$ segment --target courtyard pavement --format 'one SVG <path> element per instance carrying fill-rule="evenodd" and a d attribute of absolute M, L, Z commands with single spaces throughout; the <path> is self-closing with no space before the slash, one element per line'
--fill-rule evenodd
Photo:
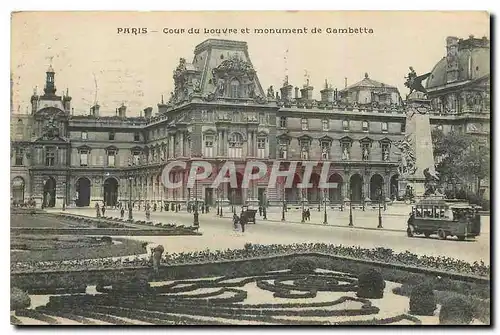
<path fill-rule="evenodd" d="M 427 238 L 420 237 L 408 238 L 405 233 L 406 217 L 396 215 L 384 217 L 384 227 L 393 226 L 394 230 L 371 228 L 376 227 L 378 211 L 363 212 L 359 210 L 353 211 L 353 216 L 355 227 L 363 225 L 365 229 L 354 228 L 348 227 L 348 212 L 332 212 L 332 218 L 336 217 L 342 227 L 321 224 L 322 214 L 311 211 L 311 223 L 296 223 L 292 221 L 281 222 L 281 215 L 278 221 L 270 220 L 265 221 L 258 219 L 256 224 L 247 224 L 245 233 L 234 231 L 230 216 L 230 209 L 225 208 L 226 214 L 223 218 L 217 217 L 215 212 L 199 215 L 201 236 L 147 236 L 128 237 L 152 243 L 162 244 L 168 253 L 209 250 L 224 250 L 230 248 L 242 248 L 245 243 L 264 244 L 321 243 L 341 244 L 348 246 L 359 246 L 365 248 L 383 247 L 392 249 L 397 252 L 409 251 L 421 255 L 444 256 L 460 259 L 470 262 L 483 260 L 486 264 L 490 264 L 490 248 L 489 217 L 482 217 L 482 233 L 474 240 L 461 242 L 455 239 L 439 240 L 435 237 Z M 194 215 L 184 212 L 157 212 L 151 213 L 151 220 L 188 226 L 192 225 Z M 66 212 L 95 217 L 95 209 L 67 209 Z M 145 220 L 145 212 L 134 212 L 134 219 Z M 119 210 L 107 210 L 105 215 L 119 217 Z M 300 216 L 289 211 L 287 215 L 298 218 L 300 222 Z M 53 209 L 54 212 L 60 212 L 60 209 Z"/>

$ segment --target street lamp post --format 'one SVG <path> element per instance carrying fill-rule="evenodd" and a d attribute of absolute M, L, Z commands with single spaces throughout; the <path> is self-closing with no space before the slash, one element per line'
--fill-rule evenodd
<path fill-rule="evenodd" d="M 265 191 L 263 194 L 263 205 L 262 203 L 263 211 L 263 220 L 267 220 L 267 194 Z"/>
<path fill-rule="evenodd" d="M 130 175 L 128 179 L 129 181 L 129 197 L 128 214 L 128 218 L 129 220 L 133 220 L 132 207 L 132 178 Z"/>
<path fill-rule="evenodd" d="M 352 189 L 350 193 L 349 206 L 349 226 L 351 226 L 352 228 L 353 224 L 352 207 Z"/>
<path fill-rule="evenodd" d="M 221 217 L 223 217 L 222 199 L 223 193 L 224 193 L 223 190 L 220 192 L 219 201 L 220 212 L 219 215 Z"/>
<path fill-rule="evenodd" d="M 197 187 L 197 181 L 195 178 L 195 183 L 194 187 L 195 191 L 195 208 L 193 216 L 193 226 L 197 228 L 199 228 L 199 220 L 198 205 L 197 194 L 198 196 Z"/>
<path fill-rule="evenodd" d="M 362 202 L 362 210 L 365 211 L 365 199 L 364 186 L 363 184 L 361 192 Z"/>
<path fill-rule="evenodd" d="M 302 190 L 301 193 L 302 206 L 302 210 L 301 223 L 304 223 L 305 221 L 305 217 L 304 213 L 305 209 L 304 202 L 304 190 Z"/>
<path fill-rule="evenodd" d="M 324 204 L 324 220 L 323 224 L 328 224 L 327 213 L 327 206 L 326 195 L 327 189 L 324 189 L 324 194 L 323 198 Z"/>
<path fill-rule="evenodd" d="M 381 187 L 378 191 L 379 195 L 378 210 L 378 224 L 377 228 L 383 228 L 382 224 L 381 209 L 381 203 L 383 192 L 382 194 L 382 189 Z"/>
<path fill-rule="evenodd" d="M 236 210 L 234 204 L 235 206 L 235 189 L 233 189 L 231 190 L 232 196 L 232 202 L 231 200 L 232 206 L 232 210 L 233 214 L 236 214 Z"/>
<path fill-rule="evenodd" d="M 66 207 L 66 203 L 67 187 L 67 183 L 65 182 L 63 182 L 64 195 L 63 198 L 62 210 L 65 211 Z"/>
<path fill-rule="evenodd" d="M 285 208 L 286 204 L 285 199 L 286 194 L 285 191 L 285 183 L 283 180 L 283 186 L 282 203 L 282 217 L 281 221 L 285 222 Z"/>

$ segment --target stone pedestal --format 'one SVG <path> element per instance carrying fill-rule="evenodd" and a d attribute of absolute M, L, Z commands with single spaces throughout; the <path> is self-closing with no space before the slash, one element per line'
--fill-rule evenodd
<path fill-rule="evenodd" d="M 402 179 L 400 183 L 400 189 L 404 193 L 406 189 L 406 185 L 410 185 L 413 189 L 415 197 L 422 197 L 425 191 L 425 177 L 423 171 L 428 168 L 431 172 L 435 171 L 431 132 L 429 116 L 430 102 L 423 93 L 415 91 L 408 96 L 406 106 L 407 106 L 406 129 L 405 137 L 401 145 L 403 158 L 406 164 L 403 168 Z"/>

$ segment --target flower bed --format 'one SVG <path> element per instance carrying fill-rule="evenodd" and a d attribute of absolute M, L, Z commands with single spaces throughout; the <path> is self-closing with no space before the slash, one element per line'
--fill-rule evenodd
<path fill-rule="evenodd" d="M 147 292 L 141 293 L 123 291 L 120 286 L 99 289 L 104 294 L 92 295 L 88 294 L 67 296 L 51 296 L 48 304 L 37 308 L 37 312 L 49 315 L 57 315 L 74 320 L 88 320 L 88 318 L 118 325 L 132 324 L 136 321 L 159 325 L 187 324 L 192 325 L 223 325 L 246 324 L 279 325 L 382 325 L 406 321 L 411 324 L 421 324 L 420 319 L 402 313 L 391 315 L 378 315 L 379 310 L 370 300 L 353 297 L 354 292 L 348 293 L 339 286 L 332 283 L 348 280 L 355 286 L 356 279 L 350 274 L 316 272 L 311 274 L 300 275 L 284 272 L 280 273 L 267 273 L 250 277 L 240 277 L 226 276 L 212 279 L 180 280 L 148 288 Z M 309 292 L 321 289 L 322 293 L 331 295 L 322 297 L 323 301 L 314 300 L 310 301 L 300 297 L 300 302 L 290 302 L 291 297 L 271 303 L 247 303 L 250 296 L 266 301 L 253 285 L 260 281 L 270 281 L 275 287 L 286 281 L 292 281 L 298 285 L 293 290 Z M 210 292 L 202 292 L 209 288 L 217 290 Z"/>
<path fill-rule="evenodd" d="M 396 253 L 386 248 L 375 248 L 371 249 L 319 243 L 279 245 L 259 245 L 253 244 L 248 248 L 210 251 L 171 253 L 164 253 L 162 260 L 162 264 L 167 266 L 185 264 L 198 264 L 223 261 L 241 260 L 262 257 L 276 256 L 305 253 L 319 253 L 327 255 L 346 257 L 369 261 L 375 261 L 387 264 L 402 265 L 425 269 L 430 269 L 488 278 L 490 274 L 490 266 L 480 262 L 475 262 L 471 264 L 461 260 L 444 257 L 420 256 L 407 251 L 403 253 Z M 117 263 L 105 258 L 92 262 L 96 268 L 123 267 L 135 267 L 144 265 L 144 260 L 139 258 L 133 259 L 125 264 Z M 43 270 L 58 269 L 57 264 L 46 263 L 42 264 L 33 263 L 29 266 L 21 265 L 17 267 L 14 263 L 11 267 L 12 270 Z M 82 269 L 82 262 L 77 261 L 65 264 L 65 269 Z"/>

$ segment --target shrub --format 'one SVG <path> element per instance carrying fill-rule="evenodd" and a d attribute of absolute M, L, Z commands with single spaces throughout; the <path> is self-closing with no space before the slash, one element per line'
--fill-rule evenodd
<path fill-rule="evenodd" d="M 112 238 L 108 236 L 104 236 L 101 238 L 101 242 L 108 244 L 112 244 Z"/>
<path fill-rule="evenodd" d="M 363 272 L 358 276 L 358 285 L 357 296 L 361 298 L 379 299 L 383 297 L 385 286 L 385 282 L 380 272 L 373 268 Z"/>
<path fill-rule="evenodd" d="M 31 300 L 28 294 L 20 289 L 15 287 L 11 287 L 11 300 L 10 309 L 15 311 L 16 310 L 27 308 L 31 305 Z"/>
<path fill-rule="evenodd" d="M 446 300 L 443 304 L 440 311 L 439 318 L 440 324 L 447 325 L 467 325 L 471 323 L 473 319 L 473 309 L 470 303 L 462 298 L 458 297 L 453 297 Z"/>
<path fill-rule="evenodd" d="M 252 243 L 247 243 L 249 242 L 245 243 L 244 248 L 246 251 L 250 251 L 254 248 L 253 247 Z"/>
<path fill-rule="evenodd" d="M 431 283 L 424 283 L 413 287 L 410 294 L 409 305 L 410 308 L 409 313 L 416 315 L 423 315 L 432 316 L 436 308 L 436 299 Z"/>
<path fill-rule="evenodd" d="M 315 261 L 311 259 L 307 258 L 300 257 L 291 261 L 288 266 L 291 272 L 295 274 L 307 274 L 314 273 L 314 272 L 317 267 L 317 265 Z"/>

